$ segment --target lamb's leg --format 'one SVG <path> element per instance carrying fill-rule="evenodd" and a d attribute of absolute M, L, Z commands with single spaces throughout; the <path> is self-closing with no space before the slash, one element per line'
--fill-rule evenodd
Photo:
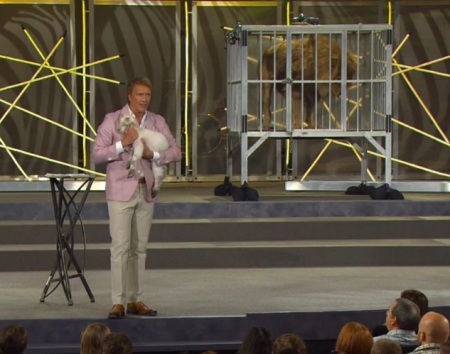
<path fill-rule="evenodd" d="M 129 164 L 129 168 L 128 177 L 133 177 L 135 173 L 136 167 L 136 162 L 140 160 L 143 156 L 144 146 L 141 140 L 141 139 L 138 138 L 133 144 L 133 153 L 130 159 Z"/>
<path fill-rule="evenodd" d="M 159 191 L 163 180 L 165 176 L 165 166 L 158 166 L 155 161 L 152 164 L 152 168 L 154 176 L 154 183 L 153 190 L 157 192 L 158 191 Z"/>

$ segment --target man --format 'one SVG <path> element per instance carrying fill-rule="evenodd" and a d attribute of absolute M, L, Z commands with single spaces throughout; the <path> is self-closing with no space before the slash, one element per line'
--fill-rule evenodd
<path fill-rule="evenodd" d="M 386 313 L 386 318 L 385 323 L 389 332 L 384 335 L 374 337 L 373 340 L 376 341 L 380 339 L 390 339 L 400 344 L 400 346 L 408 348 L 413 348 L 419 345 L 415 331 L 420 320 L 420 311 L 417 305 L 408 299 L 401 298 L 397 298 L 390 306 Z"/>
<path fill-rule="evenodd" d="M 152 93 L 152 84 L 148 78 L 135 78 L 128 85 L 128 104 L 121 109 L 106 115 L 98 130 L 98 134 L 95 139 L 92 156 L 95 163 L 107 163 L 106 196 L 110 221 L 111 247 L 112 308 L 107 318 L 116 319 L 124 318 L 126 304 L 127 314 L 146 316 L 157 316 L 157 311 L 146 306 L 142 300 L 146 255 L 147 244 L 152 222 L 155 198 L 156 194 L 153 190 L 154 178 L 152 171 L 152 161 L 158 165 L 162 165 L 181 160 L 181 150 L 163 117 L 152 112 L 148 111 Z M 134 115 L 141 127 L 159 132 L 166 136 L 170 148 L 164 151 L 152 151 L 145 145 L 142 159 L 137 166 L 135 175 L 129 178 L 127 168 L 131 146 L 138 136 L 137 130 L 130 128 L 122 135 L 118 132 L 119 118 L 125 115 Z"/>
<path fill-rule="evenodd" d="M 411 352 L 415 354 L 440 354 L 441 344 L 448 342 L 450 329 L 449 322 L 445 316 L 435 312 L 427 312 L 421 319 L 419 323 L 418 340 L 421 345 Z"/>
<path fill-rule="evenodd" d="M 0 352 L 7 354 L 23 354 L 27 348 L 28 340 L 28 334 L 24 327 L 15 324 L 11 324 L 6 326 L 0 330 Z"/>

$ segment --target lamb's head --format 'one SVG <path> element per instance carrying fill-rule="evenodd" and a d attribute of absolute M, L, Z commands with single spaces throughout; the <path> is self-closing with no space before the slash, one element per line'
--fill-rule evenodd
<path fill-rule="evenodd" d="M 118 131 L 122 134 L 124 134 L 125 130 L 129 128 L 135 128 L 135 129 L 139 128 L 139 125 L 135 117 L 134 117 L 130 115 L 128 115 L 120 117 L 119 122 L 119 126 Z"/>

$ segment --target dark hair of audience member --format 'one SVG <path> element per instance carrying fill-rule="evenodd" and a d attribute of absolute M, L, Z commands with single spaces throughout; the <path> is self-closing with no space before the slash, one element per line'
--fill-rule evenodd
<path fill-rule="evenodd" d="M 28 340 L 28 334 L 25 328 L 19 325 L 15 324 L 11 324 L 4 327 L 0 330 L 0 349 L 6 354 L 23 354 L 27 348 Z"/>
<path fill-rule="evenodd" d="M 386 339 L 380 339 L 375 342 L 374 342 L 371 350 L 371 354 L 402 354 L 402 348 L 399 343 L 392 341 L 394 340 Z"/>
<path fill-rule="evenodd" d="M 400 297 L 403 298 L 408 299 L 416 304 L 419 308 L 421 318 L 427 311 L 428 313 L 428 299 L 425 294 L 418 290 L 412 289 L 407 289 L 403 291 L 402 290 Z"/>
<path fill-rule="evenodd" d="M 440 354 L 450 354 L 450 341 L 448 341 L 446 342 L 441 344 L 440 347 Z"/>
<path fill-rule="evenodd" d="M 397 318 L 398 324 L 399 329 L 416 331 L 421 317 L 419 307 L 415 303 L 408 299 L 404 298 L 398 298 L 394 301 L 396 302 L 395 308 L 394 306 L 392 310 L 392 315 Z"/>
<path fill-rule="evenodd" d="M 107 335 L 104 341 L 102 346 L 103 350 L 102 354 L 132 354 L 132 345 L 130 340 L 126 334 L 122 333 L 116 332 L 112 332 Z"/>
<path fill-rule="evenodd" d="M 80 354 L 96 354 L 101 353 L 104 340 L 111 332 L 109 327 L 101 323 L 90 323 L 83 331 L 81 337 Z"/>
<path fill-rule="evenodd" d="M 343 326 L 337 338 L 335 347 L 335 351 L 339 352 L 343 352 L 347 354 L 370 354 L 373 342 L 373 338 L 371 333 L 368 328 L 364 325 L 360 323 L 356 322 L 349 322 Z"/>
<path fill-rule="evenodd" d="M 268 330 L 263 327 L 252 327 L 247 334 L 242 342 L 241 346 L 237 354 L 272 354 L 272 339 L 270 334 Z"/>
<path fill-rule="evenodd" d="M 287 333 L 282 335 L 275 339 L 273 343 L 273 347 L 272 354 L 306 354 L 307 352 L 305 343 L 301 337 L 295 334 Z"/>

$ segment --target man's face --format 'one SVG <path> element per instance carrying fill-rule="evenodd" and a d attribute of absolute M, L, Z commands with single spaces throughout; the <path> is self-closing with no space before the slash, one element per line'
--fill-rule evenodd
<path fill-rule="evenodd" d="M 396 324 L 396 318 L 393 314 L 393 310 L 397 304 L 395 301 L 394 301 L 386 312 L 386 318 L 385 322 L 386 326 L 389 331 L 395 328 Z"/>
<path fill-rule="evenodd" d="M 136 84 L 133 88 L 131 94 L 128 95 L 129 105 L 131 111 L 135 114 L 137 118 L 141 118 L 142 116 L 148 108 L 151 100 L 151 89 L 144 85 Z"/>

